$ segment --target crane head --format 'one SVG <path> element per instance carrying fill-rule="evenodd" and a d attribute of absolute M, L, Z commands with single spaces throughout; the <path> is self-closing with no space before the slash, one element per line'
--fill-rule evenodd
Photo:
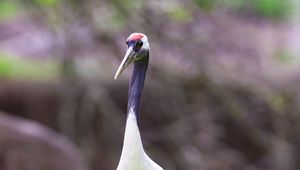
<path fill-rule="evenodd" d="M 149 53 L 149 44 L 148 39 L 146 35 L 142 33 L 133 33 L 127 38 L 126 42 L 127 46 L 127 50 L 125 55 L 115 75 L 114 79 L 116 80 L 121 73 L 127 68 L 127 66 L 134 62 L 142 61 Z"/>

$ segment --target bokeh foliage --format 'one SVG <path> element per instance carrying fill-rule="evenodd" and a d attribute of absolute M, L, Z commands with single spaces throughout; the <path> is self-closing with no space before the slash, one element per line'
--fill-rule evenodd
<path fill-rule="evenodd" d="M 300 118 L 299 114 L 299 64 L 289 50 L 288 42 L 293 36 L 286 35 L 290 31 L 287 18 L 291 8 L 289 1 L 271 0 L 211 0 L 175 1 L 171 0 L 161 1 L 115 0 L 111 1 L 97 0 L 12 0 L 3 0 L 0 4 L 0 77 L 0 110 L 39 122 L 68 137 L 77 147 L 90 169 L 115 169 L 120 155 L 124 130 L 128 83 L 130 76 L 130 67 L 117 81 L 113 81 L 113 76 L 126 48 L 125 41 L 130 32 L 145 32 L 149 37 L 151 49 L 151 56 L 143 98 L 141 132 L 146 151 L 152 158 L 166 169 L 173 170 L 212 170 L 216 169 L 229 170 L 292 170 L 299 169 Z"/>

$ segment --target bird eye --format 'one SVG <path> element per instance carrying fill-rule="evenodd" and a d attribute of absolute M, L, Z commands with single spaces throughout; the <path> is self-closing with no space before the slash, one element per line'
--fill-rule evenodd
<path fill-rule="evenodd" d="M 142 46 L 143 44 L 143 42 L 141 41 L 139 41 L 135 43 L 134 47 L 134 51 L 138 52 Z"/>
<path fill-rule="evenodd" d="M 139 42 L 138 45 L 140 47 L 144 46 L 143 45 L 143 42 Z"/>
<path fill-rule="evenodd" d="M 142 41 L 136 43 L 136 48 L 139 49 L 142 47 L 143 43 Z"/>

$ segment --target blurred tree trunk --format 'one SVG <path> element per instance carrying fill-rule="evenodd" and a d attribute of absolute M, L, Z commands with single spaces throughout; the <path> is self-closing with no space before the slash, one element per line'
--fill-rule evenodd
<path fill-rule="evenodd" d="M 3 113 L 0 113 L 0 169 L 3 170 L 69 170 L 86 170 L 87 168 L 74 145 L 71 142 L 61 135 L 33 121 L 23 119 Z"/>

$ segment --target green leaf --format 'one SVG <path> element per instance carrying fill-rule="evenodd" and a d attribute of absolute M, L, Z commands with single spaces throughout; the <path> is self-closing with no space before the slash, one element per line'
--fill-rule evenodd
<path fill-rule="evenodd" d="M 194 0 L 194 1 L 200 8 L 208 11 L 212 9 L 213 9 L 213 8 L 215 4 L 215 0 Z"/>
<path fill-rule="evenodd" d="M 276 0 L 256 0 L 256 7 L 258 12 L 264 16 L 274 18 L 280 18 L 285 16 L 288 9 L 288 1 Z"/>
<path fill-rule="evenodd" d="M 58 2 L 58 0 L 35 0 L 36 3 L 42 6 L 47 7 L 53 6 L 57 4 Z"/>
<path fill-rule="evenodd" d="M 49 78 L 58 76 L 59 72 L 59 67 L 58 63 L 52 62 L 54 61 L 44 60 L 32 60 L 20 58 L 8 54 L 2 53 L 0 53 L 0 76 L 3 77 L 7 78 L 28 79 L 49 79 Z"/>
<path fill-rule="evenodd" d="M 188 11 L 182 7 L 174 7 L 173 9 L 169 11 L 169 15 L 171 18 L 172 19 L 175 21 L 180 22 L 186 22 L 190 21 L 192 17 L 190 13 L 188 12 L 190 11 Z"/>
<path fill-rule="evenodd" d="M 19 6 L 16 2 L 12 1 L 4 1 L 0 3 L 0 18 L 8 18 L 16 15 L 17 11 L 18 13 Z"/>

